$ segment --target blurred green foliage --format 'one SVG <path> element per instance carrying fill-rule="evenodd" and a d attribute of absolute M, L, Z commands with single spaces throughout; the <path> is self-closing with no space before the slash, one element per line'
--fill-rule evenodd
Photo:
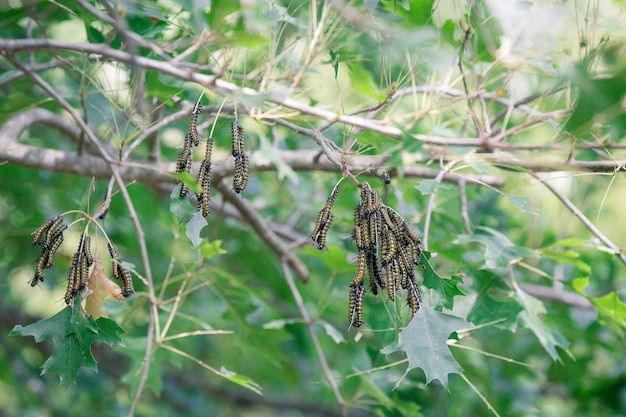
<path fill-rule="evenodd" d="M 349 236 L 359 191 L 345 181 L 333 211 L 335 218 L 325 253 L 306 246 L 295 251 L 311 272 L 309 283 L 295 283 L 345 404 L 339 404 L 325 377 L 317 352 L 276 256 L 245 222 L 234 216 L 209 215 L 206 226 L 188 201 L 139 182 L 127 187 L 145 233 L 158 303 L 152 307 L 144 280 L 135 275 L 136 295 L 123 302 L 107 299 L 103 309 L 110 319 L 100 319 L 116 337 L 103 337 L 92 320 L 62 304 L 69 262 L 85 218 L 74 209 L 93 214 L 105 193 L 107 181 L 38 170 L 0 162 L 0 269 L 2 296 L 0 314 L 0 416 L 125 415 L 139 386 L 145 358 L 150 308 L 156 312 L 155 332 L 159 340 L 148 356 L 150 368 L 136 412 L 138 416 L 170 415 L 315 416 L 319 415 L 438 416 L 488 416 L 494 410 L 502 416 L 620 416 L 626 414 L 626 363 L 623 359 L 626 267 L 521 166 L 501 164 L 488 149 L 440 148 L 413 139 L 421 133 L 462 139 L 475 134 L 467 101 L 442 91 L 472 89 L 513 100 L 539 94 L 522 116 L 495 98 L 472 106 L 474 112 L 505 116 L 494 121 L 493 132 L 521 126 L 529 115 L 572 108 L 567 120 L 551 117 L 541 126 L 508 136 L 506 145 L 541 145 L 517 157 L 531 161 L 624 159 L 624 34 L 608 7 L 584 36 L 564 28 L 555 38 L 541 32 L 578 24 L 575 4 L 542 9 L 538 3 L 513 2 L 508 15 L 494 2 L 354 1 L 345 11 L 326 2 L 294 2 L 154 1 L 89 3 L 106 15 L 105 4 L 115 9 L 119 23 L 160 48 L 137 45 L 136 55 L 161 60 L 181 57 L 191 70 L 214 74 L 263 94 L 237 98 L 244 105 L 275 111 L 264 98 L 293 94 L 301 102 L 346 114 L 383 105 L 382 116 L 402 129 L 402 140 L 336 124 L 323 133 L 340 147 L 355 136 L 358 153 L 389 156 L 387 168 L 397 174 L 389 187 L 376 178 L 366 178 L 421 235 L 430 212 L 423 288 L 425 307 L 413 322 L 405 302 L 366 295 L 362 330 L 347 328 L 348 283 L 354 276 L 354 248 Z M 134 72 L 127 67 L 67 50 L 17 55 L 32 66 L 56 64 L 39 74 L 59 91 L 110 147 L 125 149 L 159 111 L 161 118 L 180 110 L 183 102 L 195 103 L 202 90 L 198 86 L 154 70 Z M 248 145 L 276 163 L 277 172 L 253 172 L 245 196 L 264 217 L 306 236 L 340 173 L 295 171 L 273 151 L 317 149 L 316 143 L 286 128 L 241 115 L 249 136 Z M 113 48 L 128 50 L 127 38 L 74 1 L 0 3 L 2 39 L 51 38 L 73 42 L 104 43 Z M 622 172 L 573 174 L 559 170 L 554 175 L 573 201 L 611 239 L 624 248 L 623 198 L 626 188 Z M 0 63 L 0 124 L 37 106 L 65 115 L 59 105 L 2 57 Z M 100 230 L 92 227 L 95 248 L 104 259 L 108 256 L 103 230 L 126 262 L 144 275 L 137 237 L 125 202 L 118 193 Z M 63 213 L 76 222 L 44 283 L 33 289 L 28 286 L 37 256 L 29 234 L 48 218 Z M 407 169 L 452 156 L 468 157 L 452 169 L 456 174 L 488 174 L 507 180 L 502 189 L 467 184 L 465 194 L 471 229 L 464 223 L 459 186 L 430 178 L 401 177 Z M 79 145 L 46 126 L 31 125 L 18 140 L 39 147 L 78 152 Z M 183 118 L 160 130 L 161 160 L 174 162 L 188 124 Z M 562 288 L 580 295 L 589 305 L 529 294 L 529 287 Z M 229 155 L 228 118 L 215 123 L 215 156 Z M 385 103 L 395 91 L 421 85 L 432 90 Z M 56 322 L 70 313 L 81 320 L 72 333 Z M 308 115 L 297 115 L 293 121 L 306 128 L 326 124 Z M 303 54 L 314 35 L 320 38 L 308 68 Z M 60 353 L 68 353 L 63 370 L 43 365 Z M 225 98 L 208 90 L 208 105 L 219 106 Z M 68 337 L 80 351 L 57 351 Z M 141 164 L 149 150 L 142 144 L 133 154 Z M 302 82 L 293 92 L 284 88 L 301 72 Z M 144 104 L 132 101 L 139 88 L 147 97 Z M 553 27 L 541 26 L 545 18 L 558 18 Z M 514 32 L 516 22 L 526 23 L 525 31 Z M 353 10 L 368 19 L 349 20 Z M 573 47 L 567 42 L 578 35 L 580 42 Z M 147 103 L 147 116 L 137 110 Z"/>

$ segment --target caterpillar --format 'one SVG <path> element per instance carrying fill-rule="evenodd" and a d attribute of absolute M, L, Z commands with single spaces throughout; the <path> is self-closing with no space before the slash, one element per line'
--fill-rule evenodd
<path fill-rule="evenodd" d="M 135 293 L 132 278 L 131 272 L 125 269 L 122 269 L 123 274 L 122 275 L 122 296 L 127 297 Z"/>
<path fill-rule="evenodd" d="M 63 232 L 67 227 L 63 222 L 63 217 L 57 216 L 48 230 L 46 236 L 46 238 L 42 246 L 45 248 L 49 248 L 51 244 L 54 239 L 58 234 Z"/>
<path fill-rule="evenodd" d="M 393 262 L 392 264 L 387 265 L 385 273 L 386 273 L 386 280 L 388 293 L 388 297 L 391 301 L 395 301 L 396 284 L 394 275 L 395 275 L 394 271 L 395 271 Z"/>
<path fill-rule="evenodd" d="M 383 238 L 384 245 L 381 245 L 381 261 L 383 266 L 387 265 L 395 257 L 397 253 L 396 238 L 393 232 L 387 230 L 384 234 Z"/>
<path fill-rule="evenodd" d="M 242 176 L 243 174 L 242 181 L 242 187 L 241 185 L 242 192 L 247 186 L 247 185 L 249 177 L 249 158 L 247 154 L 243 153 L 242 154 Z"/>
<path fill-rule="evenodd" d="M 374 168 L 370 169 L 370 174 L 374 176 L 376 176 L 382 178 L 385 184 L 390 184 L 391 182 L 391 177 L 388 171 L 383 168 Z"/>
<path fill-rule="evenodd" d="M 317 244 L 318 249 L 321 250 L 326 246 L 326 242 L 327 234 L 334 217 L 331 210 L 339 191 L 339 187 L 336 185 L 329 196 L 323 209 L 319 212 L 317 221 L 312 232 L 311 237 Z"/>
<path fill-rule="evenodd" d="M 316 240 L 319 251 L 324 249 L 326 245 L 327 235 L 328 232 L 334 217 L 333 213 L 328 213 L 328 219 L 321 229 L 317 239 L 318 240 Z"/>
<path fill-rule="evenodd" d="M 49 230 L 53 223 L 55 223 L 60 216 L 56 216 L 49 219 L 40 226 L 33 232 L 34 236 L 32 242 L 32 246 L 39 244 L 40 246 L 43 242 L 42 237 L 43 239 L 43 234 Z"/>
<path fill-rule="evenodd" d="M 365 252 L 359 252 L 357 256 L 357 273 L 355 277 L 352 281 L 351 283 L 355 285 L 360 285 L 363 283 L 364 279 L 364 275 L 366 267 L 367 259 Z"/>
<path fill-rule="evenodd" d="M 79 262 L 80 252 L 76 251 L 73 256 L 68 278 L 68 286 L 66 291 L 65 300 L 66 304 L 69 304 L 71 300 L 78 292 L 78 287 L 80 283 L 80 267 Z"/>
<path fill-rule="evenodd" d="M 176 173 L 179 174 L 185 172 L 189 173 L 191 168 L 192 162 L 191 146 L 192 144 L 192 137 L 190 133 L 186 134 L 184 143 L 183 148 L 179 154 L 178 153 L 176 168 Z M 188 187 L 183 181 L 180 192 L 180 197 L 182 198 L 186 196 L 188 189 Z M 182 183 L 179 178 L 175 181 L 177 185 Z"/>
<path fill-rule="evenodd" d="M 78 289 L 80 290 L 84 289 L 87 284 L 89 276 L 88 273 L 89 263 L 87 258 L 82 252 L 80 255 L 80 277 Z"/>
<path fill-rule="evenodd" d="M 68 278 L 68 283 L 66 291 L 64 298 L 66 304 L 70 304 L 71 301 L 75 294 L 74 293 L 74 282 L 76 278 L 75 276 L 76 272 L 76 268 L 72 265 Z"/>
<path fill-rule="evenodd" d="M 314 241 L 317 241 L 317 237 L 321 231 L 325 226 L 331 213 L 324 207 L 318 214 L 317 220 L 313 230 L 311 236 Z"/>
<path fill-rule="evenodd" d="M 49 268 L 53 265 L 54 255 L 55 257 L 56 252 L 60 246 L 64 239 L 63 234 L 59 234 L 52 242 L 45 254 L 47 258 L 46 261 L 44 268 L 48 269 Z"/>
<path fill-rule="evenodd" d="M 199 114 L 202 109 L 202 104 L 200 103 L 201 97 L 196 103 L 190 117 L 189 126 L 189 134 L 193 142 L 194 146 L 199 146 L 199 135 L 197 129 L 197 123 Z"/>
<path fill-rule="evenodd" d="M 120 263 L 122 259 L 119 259 L 118 255 L 113 245 L 109 241 L 107 245 L 110 254 L 113 261 L 113 274 L 115 278 L 121 281 L 122 287 L 122 294 L 125 298 L 131 295 L 135 292 L 134 289 L 131 272 L 121 267 Z"/>
<path fill-rule="evenodd" d="M 352 232 L 352 236 L 355 242 L 356 247 L 358 251 L 364 251 L 365 249 L 363 242 L 362 236 L 361 227 L 359 224 L 355 224 Z"/>
<path fill-rule="evenodd" d="M 109 242 L 108 241 L 107 245 L 110 255 L 113 261 L 112 264 L 112 272 L 114 277 L 119 280 L 120 279 L 122 274 L 120 270 L 121 268 L 118 262 L 118 255 L 113 245 Z"/>
<path fill-rule="evenodd" d="M 362 284 L 353 285 L 351 284 L 349 304 L 349 321 L 352 326 L 358 328 L 363 324 L 363 316 L 362 312 L 363 302 L 364 288 Z"/>
<path fill-rule="evenodd" d="M 407 301 L 411 309 L 412 317 L 416 314 L 420 307 L 422 300 L 420 291 L 415 282 L 412 282 L 407 295 Z"/>
<path fill-rule="evenodd" d="M 327 199 L 326 206 L 327 209 L 330 211 L 335 201 L 339 191 L 339 187 L 340 186 L 336 185 L 331 192 L 331 193 Z"/>
<path fill-rule="evenodd" d="M 200 185 L 202 189 L 201 192 L 196 194 L 198 201 L 198 208 L 201 212 L 203 217 L 207 216 L 210 210 L 209 202 L 210 200 L 210 176 L 211 164 L 204 159 L 201 164 L 199 172 L 197 181 Z"/>
<path fill-rule="evenodd" d="M 236 193 L 240 193 L 246 188 L 248 180 L 248 156 L 244 153 L 235 155 L 235 171 L 233 179 L 233 188 Z"/>
<path fill-rule="evenodd" d="M 370 255 L 367 258 L 367 267 L 369 280 L 370 290 L 373 295 L 378 295 L 378 284 L 380 280 L 378 266 L 375 258 Z M 384 288 L 384 284 L 382 287 Z"/>
<path fill-rule="evenodd" d="M 412 249 L 412 257 L 414 265 L 419 265 L 421 262 L 422 251 L 419 245 L 419 239 L 418 242 L 413 244 L 411 247 Z"/>
<path fill-rule="evenodd" d="M 31 287 L 37 286 L 38 282 L 43 282 L 44 278 L 43 271 L 47 262 L 47 253 L 44 252 L 38 257 L 35 272 L 33 277 L 30 282 Z"/>
<path fill-rule="evenodd" d="M 93 254 L 92 256 L 91 249 L 91 241 L 90 236 L 86 235 L 83 241 L 83 253 L 87 260 L 87 262 L 88 266 L 89 266 L 93 265 L 94 261 Z"/>
<path fill-rule="evenodd" d="M 232 153 L 233 157 L 236 157 L 244 152 L 245 139 L 244 138 L 244 129 L 239 123 L 237 119 L 236 119 L 231 122 L 232 149 Z"/>

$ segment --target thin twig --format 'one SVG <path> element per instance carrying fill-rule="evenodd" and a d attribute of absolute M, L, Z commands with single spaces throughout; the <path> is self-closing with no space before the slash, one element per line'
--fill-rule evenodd
<path fill-rule="evenodd" d="M 543 179 L 534 173 L 530 174 L 547 188 L 591 231 L 599 240 L 612 250 L 617 257 L 626 265 L 626 256 L 622 250 L 605 235 L 586 217 L 584 213 L 577 208 L 575 204 L 556 188 L 549 183 L 549 179 Z"/>
<path fill-rule="evenodd" d="M 430 224 L 435 202 L 436 192 L 433 192 L 430 196 L 428 201 L 424 224 L 424 228 L 422 244 L 424 249 L 428 250 L 428 241 Z M 435 177 L 434 181 L 440 183 L 445 174 L 448 173 L 457 161 L 453 160 L 441 168 L 438 175 Z"/>
<path fill-rule="evenodd" d="M 325 355 L 313 326 L 314 324 L 304 304 L 304 302 L 287 265 L 284 259 L 281 262 L 281 266 L 285 277 L 301 315 L 305 323 L 324 373 L 325 377 L 333 392 L 337 401 L 340 406 L 345 406 L 345 402 L 340 392 Z M 345 408 L 343 411 L 345 416 Z"/>
<path fill-rule="evenodd" d="M 487 399 L 477 388 L 465 375 L 466 374 L 462 373 L 460 375 L 463 380 L 467 383 L 474 392 L 478 395 L 481 400 L 487 407 L 496 417 L 501 417 L 498 413 Z"/>
<path fill-rule="evenodd" d="M 467 195 L 466 190 L 466 181 L 462 178 L 458 183 L 460 202 L 461 217 L 463 221 L 464 230 L 466 234 L 471 235 L 472 231 L 468 211 Z"/>

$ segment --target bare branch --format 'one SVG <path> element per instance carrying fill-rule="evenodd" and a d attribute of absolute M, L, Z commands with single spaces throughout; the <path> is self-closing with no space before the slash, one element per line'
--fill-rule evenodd
<path fill-rule="evenodd" d="M 551 185 L 548 179 L 544 179 L 533 173 L 533 177 L 543 184 L 547 188 L 590 230 L 599 240 L 612 250 L 617 257 L 626 265 L 626 256 L 623 251 L 596 227 L 576 206 L 576 205 L 555 187 Z"/>
<path fill-rule="evenodd" d="M 591 308 L 592 304 L 584 297 L 578 294 L 573 292 L 556 289 L 553 287 L 531 284 L 520 284 L 520 286 L 524 292 L 536 297 L 576 307 L 585 308 Z"/>
<path fill-rule="evenodd" d="M 108 180 L 112 174 L 110 165 L 98 157 L 53 149 L 47 149 L 24 144 L 17 141 L 18 137 L 29 127 L 36 124 L 41 124 L 58 130 L 74 141 L 78 141 L 81 134 L 80 129 L 65 119 L 47 110 L 35 109 L 28 112 L 21 113 L 8 120 L 0 129 L 0 160 L 18 165 L 55 172 L 68 173 Z M 134 161 L 116 161 L 121 177 L 126 181 L 135 181 L 153 185 L 168 183 L 174 183 L 174 179 L 167 173 L 175 171 L 175 163 L 153 163 Z M 314 150 L 304 150 L 292 151 L 276 150 L 276 156 L 296 171 L 322 171 L 341 173 L 341 167 Z M 504 180 L 493 176 L 468 173 L 454 173 L 444 175 L 443 181 L 458 183 L 462 178 L 472 184 L 482 184 L 493 187 L 500 187 L 504 185 Z M 354 172 L 366 171 L 373 167 L 385 166 L 388 158 L 384 156 L 359 156 L 348 159 L 348 168 Z M 171 122 L 187 117 L 188 111 L 182 110 L 166 117 L 142 133 L 133 144 L 134 145 Z M 418 166 L 406 166 L 403 172 L 404 177 L 436 178 L 440 170 Z M 250 159 L 250 172 L 271 171 L 277 170 L 275 164 L 255 152 Z M 212 172 L 219 177 L 233 174 L 234 168 L 231 159 L 216 160 Z M 128 148 L 124 154 L 124 158 L 131 154 Z"/>
<path fill-rule="evenodd" d="M 215 182 L 215 186 L 221 193 L 224 199 L 235 206 L 247 223 L 254 229 L 256 233 L 280 259 L 284 259 L 295 272 L 299 279 L 304 282 L 308 282 L 309 274 L 307 268 L 285 245 L 271 229 L 267 226 L 266 222 L 248 201 L 240 198 L 238 195 L 234 194 L 229 186 L 223 178 Z"/>

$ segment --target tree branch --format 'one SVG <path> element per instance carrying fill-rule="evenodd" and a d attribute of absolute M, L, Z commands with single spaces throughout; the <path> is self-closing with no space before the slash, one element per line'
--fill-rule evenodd
<path fill-rule="evenodd" d="M 603 243 L 610 248 L 619 259 L 626 265 L 626 256 L 622 250 L 597 228 L 576 206 L 576 205 L 555 187 L 549 183 L 549 180 L 541 178 L 535 174 L 532 175 L 536 179 L 552 192 L 563 204 L 569 210 Z"/>
<path fill-rule="evenodd" d="M 18 165 L 55 172 L 68 173 L 100 179 L 108 179 L 112 176 L 111 166 L 100 158 L 89 155 L 78 155 L 72 152 L 37 147 L 20 143 L 16 140 L 26 129 L 35 124 L 41 124 L 58 130 L 72 140 L 79 141 L 81 130 L 65 119 L 47 110 L 35 109 L 17 115 L 7 121 L 0 129 L 0 160 Z M 121 177 L 126 181 L 135 181 L 151 185 L 174 183 L 174 178 L 167 173 L 175 172 L 175 163 L 150 163 L 146 161 L 116 161 Z M 341 167 L 324 157 L 320 157 L 320 152 L 313 150 L 303 150 L 293 151 L 275 150 L 276 156 L 296 171 L 320 171 L 341 173 Z M 492 176 L 467 173 L 444 174 L 443 181 L 457 183 L 464 178 L 468 183 L 478 185 L 482 184 L 493 187 L 500 187 L 504 185 L 504 179 Z M 387 156 L 357 156 L 349 159 L 347 163 L 349 169 L 355 172 L 366 171 L 373 167 L 385 166 L 388 160 Z M 276 171 L 275 164 L 258 153 L 253 153 L 250 162 L 250 172 Z M 403 171 L 404 177 L 434 178 L 439 174 L 439 170 L 418 166 L 406 166 Z M 216 177 L 231 175 L 235 172 L 231 157 L 215 161 L 212 171 Z M 182 110 L 167 117 L 156 125 L 142 133 L 141 138 L 147 138 L 155 129 L 159 129 L 167 124 L 186 116 L 187 112 Z"/>
<path fill-rule="evenodd" d="M 231 187 L 226 183 L 224 179 L 220 179 L 215 182 L 215 186 L 220 192 L 225 200 L 235 206 L 247 223 L 254 229 L 256 233 L 280 259 L 285 259 L 289 266 L 294 269 L 296 274 L 301 281 L 307 282 L 309 277 L 309 273 L 305 265 L 291 252 L 271 229 L 267 226 L 266 222 L 247 200 L 241 198 L 232 192 Z M 219 177 L 212 172 L 215 178 Z"/>

